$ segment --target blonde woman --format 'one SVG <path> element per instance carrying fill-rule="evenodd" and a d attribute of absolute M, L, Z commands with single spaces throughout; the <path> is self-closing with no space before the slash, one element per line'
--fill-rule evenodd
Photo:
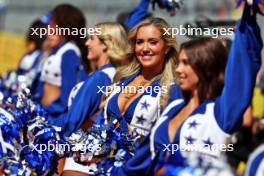
<path fill-rule="evenodd" d="M 116 76 L 116 79 L 120 80 L 107 100 L 104 110 L 104 118 L 117 119 L 127 123 L 133 131 L 145 137 L 149 132 L 152 126 L 157 119 L 162 109 L 168 101 L 168 94 L 175 79 L 174 70 L 177 52 L 176 41 L 173 37 L 164 31 L 170 27 L 165 20 L 158 18 L 150 18 L 141 22 L 130 31 L 129 36 L 129 41 L 132 47 L 132 52 L 130 56 L 132 62 L 127 66 L 120 70 Z M 175 96 L 181 96 L 179 91 L 174 91 Z"/>
<path fill-rule="evenodd" d="M 103 93 L 106 87 L 112 84 L 116 72 L 116 68 L 120 65 L 125 61 L 129 50 L 129 46 L 126 33 L 124 29 L 120 24 L 114 23 L 100 23 L 95 26 L 98 32 L 90 36 L 86 43 L 86 47 L 88 48 L 88 53 L 87 57 L 90 62 L 93 62 L 94 66 L 96 69 L 85 81 L 78 84 L 72 89 L 69 99 L 68 104 L 68 111 L 58 117 L 50 117 L 49 122 L 54 125 L 61 127 L 64 136 L 69 136 L 73 132 L 79 129 L 84 123 L 88 119 L 96 114 L 99 110 L 99 105 L 100 105 Z M 64 170 L 75 170 L 79 165 L 72 160 L 72 158 L 67 158 L 66 161 Z"/>
<path fill-rule="evenodd" d="M 205 38 L 186 42 L 181 45 L 178 59 L 179 63 L 176 70 L 178 83 L 184 95 L 183 99 L 176 99 L 167 105 L 151 132 L 148 138 L 137 148 L 134 156 L 130 159 L 121 167 L 116 167 L 111 170 L 113 176 L 134 176 L 138 175 L 143 176 L 155 175 L 156 171 L 167 171 L 162 166 L 167 163 L 171 164 L 165 175 L 173 175 L 179 172 L 177 166 L 189 168 L 188 163 L 185 159 L 195 152 L 199 153 L 199 165 L 204 160 L 213 161 L 209 158 L 220 159 L 221 154 L 226 151 L 233 151 L 233 145 L 225 145 L 227 139 L 238 130 L 241 125 L 243 114 L 250 103 L 257 73 L 261 65 L 261 52 L 263 45 L 256 19 L 256 5 L 250 6 L 246 3 L 243 15 L 236 28 L 235 38 L 232 44 L 229 54 L 219 39 Z M 213 172 L 203 172 L 207 175 Z M 252 168 L 251 173 L 254 173 L 254 168 Z M 171 168 L 175 165 L 175 170 Z"/>
<path fill-rule="evenodd" d="M 105 105 L 103 115 L 99 117 L 99 121 L 105 119 L 118 120 L 121 126 L 123 124 L 129 124 L 131 131 L 135 132 L 143 137 L 149 133 L 153 125 L 158 118 L 161 110 L 170 100 L 172 98 L 182 96 L 177 86 L 172 86 L 175 79 L 174 72 L 174 68 L 177 54 L 176 41 L 173 37 L 165 32 L 169 26 L 166 21 L 160 18 L 150 18 L 143 21 L 130 31 L 128 39 L 131 45 L 131 52 L 129 57 L 130 63 L 121 68 L 117 73 L 115 77 L 117 83 L 111 93 L 108 97 Z M 93 168 L 88 166 L 86 172 L 72 172 L 71 175 L 82 175 L 93 174 Z M 168 94 L 173 87 L 173 97 L 168 98 Z"/>
<path fill-rule="evenodd" d="M 57 118 L 50 118 L 50 122 L 55 125 L 60 126 L 64 135 L 65 136 L 69 136 L 73 132 L 80 128 L 86 119 L 86 118 L 94 116 L 98 112 L 102 97 L 103 93 L 104 93 L 107 86 L 111 85 L 116 72 L 116 68 L 124 63 L 128 54 L 129 46 L 125 30 L 120 24 L 107 22 L 108 23 L 101 23 L 96 25 L 95 28 L 98 29 L 98 33 L 90 36 L 86 43 L 88 50 L 88 60 L 93 63 L 93 64 L 96 69 L 85 81 L 78 84 L 72 89 L 69 99 L 68 104 L 68 112 L 63 114 Z"/>

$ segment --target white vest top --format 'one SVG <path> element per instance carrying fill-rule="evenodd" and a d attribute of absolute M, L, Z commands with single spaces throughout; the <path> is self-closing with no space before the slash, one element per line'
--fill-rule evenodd
<path fill-rule="evenodd" d="M 61 87 L 59 86 L 61 86 L 62 77 L 61 79 L 62 69 L 61 71 L 62 56 L 66 51 L 71 50 L 73 50 L 80 58 L 80 51 L 78 47 L 72 42 L 68 42 L 65 44 L 60 48 L 58 50 L 55 54 L 50 55 L 45 61 L 43 65 L 43 68 L 41 72 L 41 80 L 50 84 Z"/>

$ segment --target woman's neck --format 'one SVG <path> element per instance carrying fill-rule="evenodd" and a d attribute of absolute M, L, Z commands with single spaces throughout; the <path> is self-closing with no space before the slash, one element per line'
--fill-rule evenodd
<path fill-rule="evenodd" d="M 199 101 L 198 90 L 196 89 L 191 92 L 191 96 L 189 102 L 188 103 L 191 107 L 196 108 L 198 106 L 199 106 L 200 101 L 199 103 Z"/>
<path fill-rule="evenodd" d="M 96 65 L 96 67 L 99 68 L 111 62 L 109 60 L 107 56 L 108 55 L 103 55 L 97 60 Z"/>
<path fill-rule="evenodd" d="M 143 68 L 141 72 L 141 76 L 142 75 L 144 79 L 149 81 L 154 78 L 154 77 L 158 75 L 162 72 L 162 68 L 160 69 L 148 69 L 144 68 L 146 69 Z"/>

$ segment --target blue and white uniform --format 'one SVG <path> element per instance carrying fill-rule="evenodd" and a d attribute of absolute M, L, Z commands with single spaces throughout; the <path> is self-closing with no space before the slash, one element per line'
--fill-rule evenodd
<path fill-rule="evenodd" d="M 51 115 L 56 116 L 64 112 L 67 108 L 67 104 L 69 95 L 72 88 L 79 82 L 85 79 L 85 72 L 81 65 L 81 59 L 80 61 L 81 54 L 79 48 L 72 42 L 68 41 L 53 49 L 49 57 L 44 62 L 41 74 L 41 81 L 60 87 L 60 97 L 52 103 L 46 106 L 45 107 L 46 111 L 50 113 Z M 42 95 L 42 93 L 39 94 Z"/>
<path fill-rule="evenodd" d="M 122 90 L 127 91 L 131 90 L 128 84 L 132 81 L 138 76 L 140 72 L 139 71 L 128 78 L 120 81 L 120 83 L 118 84 L 110 95 L 105 106 L 104 113 L 104 118 L 118 119 L 129 124 L 132 130 L 136 131 L 139 135 L 145 136 L 149 133 L 152 127 L 158 118 L 160 114 L 160 99 L 161 91 L 165 91 L 160 87 L 159 80 L 154 81 L 146 88 L 142 94 L 130 103 L 123 115 L 120 111 L 118 104 L 118 97 L 122 91 Z M 170 87 L 177 93 L 173 93 L 175 97 L 182 97 L 181 91 L 178 86 L 175 85 Z"/>
<path fill-rule="evenodd" d="M 58 117 L 50 118 L 49 121 L 53 124 L 62 128 L 63 136 L 70 136 L 74 132 L 75 132 L 79 129 L 86 119 L 91 117 L 98 112 L 102 97 L 106 87 L 111 85 L 116 72 L 115 68 L 110 64 L 106 64 L 89 75 L 85 81 L 78 84 L 74 87 L 71 93 L 68 103 L 69 103 L 69 107 L 68 111 Z"/>
<path fill-rule="evenodd" d="M 131 128 L 138 132 L 139 134 L 144 135 L 148 134 L 155 121 L 159 115 L 159 106 L 160 90 L 159 80 L 155 81 L 149 86 L 147 90 L 142 90 L 145 92 L 134 100 L 127 109 L 125 113 L 121 115 L 118 105 L 117 99 L 122 89 L 124 90 L 126 86 L 138 76 L 139 72 L 138 72 L 126 79 L 120 81 L 119 85 L 108 87 L 113 89 L 110 95 L 107 100 L 104 111 L 98 117 L 97 115 L 96 123 L 101 123 L 106 117 L 122 119 L 124 123 L 130 124 Z M 73 90 L 71 94 L 76 97 L 68 104 L 72 104 L 69 110 L 72 116 L 71 118 L 68 112 L 68 116 L 61 118 L 61 124 L 56 122 L 55 124 L 61 126 L 62 123 L 66 123 L 69 125 L 62 128 L 66 136 L 67 136 L 78 129 L 87 116 L 87 118 L 92 117 L 94 113 L 96 113 L 98 109 L 101 99 L 100 91 L 99 90 L 103 88 L 104 91 L 111 91 L 110 89 L 106 90 L 105 88 L 110 84 L 113 78 L 114 74 L 111 74 L 110 67 L 109 69 L 110 63 L 107 68 L 105 65 L 104 67 L 99 69 L 93 74 L 89 77 L 85 83 L 79 83 L 76 88 L 77 89 L 81 87 L 76 96 Z M 64 166 L 64 170 L 68 170 L 77 171 L 89 174 L 93 174 L 93 169 L 95 171 L 96 165 L 83 166 L 74 162 L 73 158 L 67 158 Z M 173 89 L 173 97 L 182 97 L 179 87 L 175 85 L 171 85 L 171 89 Z M 107 77 L 111 77 L 112 76 L 111 80 Z M 85 113 L 89 113 L 86 116 Z M 102 87 L 99 89 L 98 87 Z M 171 99 L 167 100 L 170 101 Z"/>
<path fill-rule="evenodd" d="M 141 0 L 139 4 L 131 11 L 125 21 L 125 25 L 130 29 L 137 25 L 137 24 L 143 20 L 149 15 L 148 10 L 150 2 L 150 0 Z"/>
<path fill-rule="evenodd" d="M 39 80 L 40 72 L 41 72 L 40 68 L 41 64 L 41 60 L 43 56 L 44 52 L 38 49 L 36 49 L 32 51 L 27 53 L 21 60 L 18 67 L 17 72 L 18 75 L 22 75 L 25 77 L 27 85 L 31 90 L 31 94 L 35 94 L 36 90 L 35 91 L 37 82 Z"/>
<path fill-rule="evenodd" d="M 58 117 L 53 118 L 49 118 L 49 122 L 57 126 L 61 127 L 64 136 L 70 136 L 72 133 L 77 131 L 85 121 L 87 118 L 91 118 L 96 115 L 99 110 L 99 108 L 102 98 L 103 94 L 106 89 L 106 87 L 111 85 L 113 81 L 116 71 L 112 64 L 106 64 L 98 69 L 88 76 L 86 80 L 77 84 L 72 90 L 69 97 L 68 104 L 68 111 L 64 113 Z M 63 170 L 68 170 L 81 172 L 89 174 L 89 170 L 91 166 L 84 166 L 75 162 L 72 157 L 66 158 Z"/>
<path fill-rule="evenodd" d="M 191 113 L 181 125 L 177 131 L 173 141 L 169 141 L 168 127 L 170 120 L 174 118 L 177 113 L 185 106 L 186 102 L 182 99 L 176 99 L 167 106 L 153 128 L 150 135 L 143 141 L 136 150 L 135 156 L 129 160 L 121 167 L 112 169 L 112 175 L 116 175 L 120 176 L 127 175 L 131 176 L 142 175 L 154 175 L 154 172 L 162 166 L 167 158 L 167 154 L 171 154 L 172 145 L 167 149 L 164 145 L 175 144 L 180 148 L 185 149 L 193 145 L 197 151 L 211 155 L 216 157 L 220 155 L 220 148 L 210 148 L 218 145 L 225 144 L 226 138 L 230 136 L 240 125 L 242 121 L 242 116 L 245 110 L 248 106 L 251 100 L 253 88 L 255 84 L 256 76 L 261 64 L 261 56 L 262 42 L 259 29 L 254 16 L 250 16 L 250 11 L 246 8 L 242 19 L 239 23 L 231 50 L 229 56 L 225 76 L 225 85 L 221 95 L 215 100 L 206 100 Z M 176 164 L 178 158 L 184 158 L 188 153 L 188 151 L 178 150 L 170 158 L 174 159 Z"/>
<path fill-rule="evenodd" d="M 21 60 L 18 67 L 17 72 L 17 74 L 22 74 L 22 75 L 37 67 L 40 60 L 41 56 L 43 53 L 41 50 L 35 49 L 37 50 L 34 50 L 30 52 L 29 52 L 25 55 L 24 56 Z"/>
<path fill-rule="evenodd" d="M 250 155 L 247 164 L 245 174 L 245 176 L 263 176 L 264 172 L 264 145 L 262 144 Z"/>

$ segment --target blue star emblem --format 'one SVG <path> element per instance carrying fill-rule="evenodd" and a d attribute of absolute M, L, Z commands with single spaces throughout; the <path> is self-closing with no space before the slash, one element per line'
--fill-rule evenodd
<path fill-rule="evenodd" d="M 192 128 L 196 129 L 197 125 L 199 125 L 194 119 L 193 121 L 189 123 L 189 129 Z"/>
<path fill-rule="evenodd" d="M 139 116 L 136 116 L 137 120 L 136 124 L 137 123 L 143 125 L 145 124 L 143 123 L 147 120 L 143 117 L 143 115 Z"/>
<path fill-rule="evenodd" d="M 204 144 L 206 147 L 210 147 L 210 150 L 213 144 L 213 141 L 212 143 L 209 137 L 207 140 L 203 140 Z"/>
<path fill-rule="evenodd" d="M 147 108 L 151 105 L 150 104 L 149 105 L 145 99 L 145 102 L 141 103 L 141 110 L 145 108 L 147 110 L 149 109 Z"/>
<path fill-rule="evenodd" d="M 185 137 L 186 141 L 186 144 L 193 144 L 193 142 L 197 139 L 194 139 L 191 135 L 187 137 Z"/>

